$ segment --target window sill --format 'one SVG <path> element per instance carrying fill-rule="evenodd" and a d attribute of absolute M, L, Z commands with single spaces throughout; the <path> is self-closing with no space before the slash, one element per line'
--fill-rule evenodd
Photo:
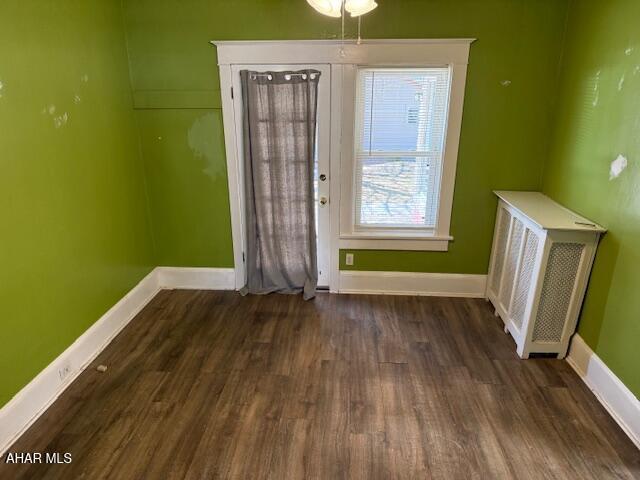
<path fill-rule="evenodd" d="M 346 234 L 340 235 L 339 242 L 339 248 L 344 249 L 383 250 L 435 251 L 448 251 L 449 242 L 454 238 L 450 236 L 439 236 L 414 234 L 410 236 L 405 235 L 401 236 L 392 234 L 368 234 L 358 233 L 356 234 Z"/>

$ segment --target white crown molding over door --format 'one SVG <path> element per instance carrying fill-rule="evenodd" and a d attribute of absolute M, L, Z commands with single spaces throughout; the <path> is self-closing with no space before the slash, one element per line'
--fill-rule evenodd
<path fill-rule="evenodd" d="M 364 40 L 359 44 L 352 40 L 234 41 L 211 41 L 216 47 L 219 68 L 229 190 L 235 270 L 235 287 L 242 288 L 245 279 L 244 252 L 245 239 L 244 224 L 242 160 L 237 146 L 241 133 L 241 124 L 234 106 L 233 65 L 292 65 L 327 64 L 331 66 L 331 72 L 330 205 L 330 291 L 338 292 L 340 283 L 339 248 L 348 248 L 446 251 L 450 240 L 449 229 L 464 97 L 464 92 L 470 45 L 475 39 L 421 39 L 381 40 Z M 343 139 L 345 129 L 350 127 L 344 122 L 345 100 L 344 70 L 359 65 L 398 67 L 423 67 L 448 65 L 452 72 L 451 96 L 445 150 L 445 158 L 440 190 L 441 194 L 440 218 L 436 235 L 430 238 L 357 238 L 342 228 L 341 222 L 347 203 L 344 198 L 352 189 L 345 188 L 343 174 L 345 145 L 353 139 Z"/>
<path fill-rule="evenodd" d="M 369 64 L 411 66 L 428 65 L 467 64 L 469 47 L 476 39 L 460 38 L 452 39 L 365 39 L 359 44 L 354 40 L 304 40 L 260 41 L 210 41 L 217 47 L 218 65 L 249 64 L 307 64 L 311 63 L 338 64 Z"/>

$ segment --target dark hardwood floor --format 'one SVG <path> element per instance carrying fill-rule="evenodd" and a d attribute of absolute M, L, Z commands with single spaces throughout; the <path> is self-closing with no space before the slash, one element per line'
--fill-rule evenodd
<path fill-rule="evenodd" d="M 513 343 L 484 300 L 414 297 L 338 295 L 322 294 L 307 303 L 298 296 L 277 295 L 240 297 L 236 292 L 162 291 L 9 451 L 14 452 L 70 452 L 74 461 L 64 465 L 10 465 L 0 462 L 0 478 L 95 479 L 214 479 L 459 479 L 583 479 L 640 478 L 640 454 L 564 360 L 549 359 L 518 360 Z M 109 365 L 105 374 L 95 371 L 98 364 Z"/>

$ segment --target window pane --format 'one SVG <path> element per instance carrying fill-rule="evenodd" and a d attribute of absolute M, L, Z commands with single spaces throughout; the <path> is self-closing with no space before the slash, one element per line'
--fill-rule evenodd
<path fill-rule="evenodd" d="M 356 175 L 357 181 L 357 215 L 356 224 L 362 226 L 434 227 L 436 214 L 428 207 L 433 201 L 435 179 L 439 176 L 439 163 L 436 159 L 427 157 L 362 157 L 358 163 L 361 169 Z"/>
<path fill-rule="evenodd" d="M 448 67 L 417 69 L 360 69 L 358 83 L 355 156 L 356 162 L 356 227 L 385 226 L 435 228 L 439 198 L 438 192 L 448 106 L 450 75 Z"/>

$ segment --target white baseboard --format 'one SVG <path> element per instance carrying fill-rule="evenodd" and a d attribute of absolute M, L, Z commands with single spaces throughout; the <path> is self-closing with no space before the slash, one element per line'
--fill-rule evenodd
<path fill-rule="evenodd" d="M 640 449 L 640 401 L 589 347 L 579 335 L 575 334 L 572 339 L 567 361 L 592 391 L 600 402 L 638 448 Z"/>
<path fill-rule="evenodd" d="M 34 423 L 37 419 L 135 316 L 159 291 L 156 274 L 152 271 L 86 331 L 71 345 L 0 409 L 0 457 L 21 434 Z M 62 379 L 59 371 L 68 367 L 69 372 Z"/>
<path fill-rule="evenodd" d="M 168 267 L 157 267 L 155 271 L 158 277 L 158 283 L 160 288 L 183 289 L 224 290 L 235 290 L 235 272 L 233 268 Z"/>
<path fill-rule="evenodd" d="M 339 288 L 340 293 L 380 294 L 389 295 L 410 295 L 483 298 L 485 294 L 486 275 L 398 272 L 362 271 L 340 271 Z"/>
<path fill-rule="evenodd" d="M 60 395 L 134 317 L 161 289 L 170 288 L 226 290 L 233 290 L 235 286 L 234 270 L 225 268 L 199 268 L 157 267 L 143 279 L 71 345 L 0 409 L 0 457 L 15 442 Z M 62 380 L 58 371 L 67 367 L 69 371 Z"/>
<path fill-rule="evenodd" d="M 4 406 L 0 410 L 0 457 L 10 446 L 55 400 L 155 295 L 162 288 L 233 290 L 235 286 L 234 270 L 230 268 L 198 268 L 158 267 L 148 275 Z M 486 275 L 340 271 L 340 293 L 352 293 L 470 297 L 484 297 Z M 575 335 L 573 339 L 567 360 L 636 445 L 640 448 L 640 402 L 591 350 L 579 336 Z M 60 379 L 59 370 L 67 366 L 70 370 L 64 379 Z"/>

